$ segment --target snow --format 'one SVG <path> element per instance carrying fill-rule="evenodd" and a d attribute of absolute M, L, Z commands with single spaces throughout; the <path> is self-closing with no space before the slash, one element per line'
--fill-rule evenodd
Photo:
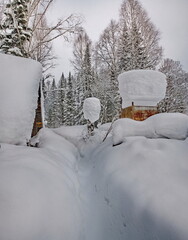
<path fill-rule="evenodd" d="M 113 127 L 113 144 L 115 145 L 119 144 L 124 141 L 126 137 L 133 136 L 143 136 L 149 138 L 160 138 L 160 137 L 173 139 L 184 140 L 187 138 L 188 134 L 188 116 L 184 114 L 178 113 L 159 113 L 161 114 L 157 114 L 150 117 L 144 121 L 136 121 L 131 119 L 125 118 L 119 119 L 114 122 Z"/>
<path fill-rule="evenodd" d="M 133 101 L 135 106 L 156 106 L 158 102 L 162 100 L 165 96 L 167 83 L 166 82 L 166 76 L 162 73 L 157 71 L 151 70 L 133 70 L 122 73 L 118 77 L 120 94 L 122 98 L 122 107 L 125 108 L 132 105 Z"/>
<path fill-rule="evenodd" d="M 122 240 L 126 239 L 133 240 L 154 240 L 156 239 L 165 240 L 169 239 L 174 240 L 184 240 L 188 239 L 188 208 L 187 204 L 188 198 L 187 184 L 188 178 L 187 172 L 188 168 L 187 155 L 188 157 L 187 139 L 184 141 L 168 139 L 148 139 L 144 137 L 128 137 L 126 142 L 116 147 L 112 147 L 112 143 L 110 139 L 95 150 L 90 158 L 90 170 L 88 177 L 90 186 L 87 186 L 90 190 L 88 201 L 92 201 L 92 206 L 90 206 L 90 214 L 86 219 L 87 224 L 86 229 L 88 230 L 86 239 L 91 240 L 111 240 L 118 239 Z"/>
<path fill-rule="evenodd" d="M 77 152 L 74 145 L 54 133 L 48 129 L 43 129 L 40 134 L 40 148 L 33 148 L 3 144 L 1 145 L 0 154 L 0 213 L 0 239 L 3 240 L 7 239 L 12 240 L 60 240 L 64 239 L 71 240 L 83 239 L 81 235 L 81 215 L 79 207 L 79 194 L 78 196 L 79 184 L 76 172 L 76 160 Z"/>
<path fill-rule="evenodd" d="M 138 122 L 128 119 L 133 135 L 126 135 L 126 141 L 117 146 L 113 147 L 113 133 L 103 142 L 103 138 L 111 124 L 102 125 L 96 130 L 94 135 L 86 141 L 83 138 L 86 126 L 79 126 L 63 127 L 55 129 L 42 129 L 32 141 L 33 144 L 38 143 L 39 148 L 1 144 L 0 155 L 0 239 L 18 240 L 63 240 L 117 240 L 154 240 L 158 239 L 163 240 L 188 240 L 188 192 L 187 188 L 188 176 L 188 163 L 187 159 L 188 153 L 188 138 L 184 139 L 186 129 L 187 116 L 180 114 L 160 114 L 150 118 L 143 122 Z M 139 124 L 144 124 L 145 131 L 151 134 L 147 129 L 153 129 L 159 138 L 149 138 L 144 135 Z M 118 120 L 113 124 L 123 126 L 124 122 Z M 85 154 L 79 155 L 81 147 Z"/>
<path fill-rule="evenodd" d="M 84 116 L 85 119 L 91 121 L 89 122 L 93 123 L 99 119 L 100 112 L 101 108 L 100 101 L 99 99 L 94 97 L 91 97 L 84 100 L 83 108 Z"/>
<path fill-rule="evenodd" d="M 35 114 L 35 110 L 37 106 L 38 89 L 39 85 L 39 81 L 41 77 L 41 65 L 37 62 L 32 60 L 19 57 L 12 56 L 10 55 L 0 54 L 0 115 L 0 142 L 15 144 L 25 144 L 30 138 L 34 120 Z"/>

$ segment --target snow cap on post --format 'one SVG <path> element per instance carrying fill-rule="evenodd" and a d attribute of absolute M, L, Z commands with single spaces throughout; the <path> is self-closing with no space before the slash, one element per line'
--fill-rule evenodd
<path fill-rule="evenodd" d="M 132 105 L 133 101 L 135 106 L 156 106 L 158 102 L 162 100 L 165 96 L 167 83 L 166 82 L 166 75 L 158 71 L 150 70 L 132 70 L 123 73 L 118 76 L 120 94 L 122 98 L 122 108 L 125 108 Z"/>
<path fill-rule="evenodd" d="M 92 123 L 93 123 L 99 119 L 99 117 L 101 109 L 100 101 L 99 99 L 94 97 L 91 97 L 86 99 L 85 98 L 83 106 L 84 118 L 88 120 Z"/>

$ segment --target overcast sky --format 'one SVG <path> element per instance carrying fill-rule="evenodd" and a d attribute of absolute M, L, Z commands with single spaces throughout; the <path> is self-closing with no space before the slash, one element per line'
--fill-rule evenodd
<path fill-rule="evenodd" d="M 161 33 L 161 45 L 163 45 L 165 57 L 180 61 L 186 71 L 188 71 L 188 0 L 140 0 L 141 4 L 147 12 L 151 20 L 160 31 Z M 59 17 L 67 16 L 73 13 L 78 13 L 83 15 L 85 20 L 83 26 L 86 30 L 89 36 L 93 41 L 97 41 L 100 35 L 112 18 L 117 20 L 122 0 L 55 0 L 54 4 L 50 12 L 50 18 L 55 19 Z M 70 62 L 72 49 L 71 44 L 65 43 L 62 39 L 55 42 L 55 50 L 59 58 L 57 62 L 59 63 L 54 72 L 57 81 L 63 71 L 67 75 L 68 71 L 72 69 Z"/>

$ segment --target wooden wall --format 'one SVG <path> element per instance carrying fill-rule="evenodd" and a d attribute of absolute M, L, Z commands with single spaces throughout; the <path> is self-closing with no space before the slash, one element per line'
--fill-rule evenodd
<path fill-rule="evenodd" d="M 38 97 L 38 105 L 36 110 L 35 119 L 32 132 L 32 136 L 31 134 L 32 137 L 36 135 L 41 128 L 43 127 L 42 121 L 42 117 L 41 102 L 41 90 L 39 86 Z"/>
<path fill-rule="evenodd" d="M 119 117 L 124 118 L 130 118 L 134 120 L 141 121 L 142 121 L 153 115 L 158 113 L 157 108 L 158 107 L 152 106 L 136 106 L 132 105 L 132 106 L 122 109 L 121 116 Z"/>

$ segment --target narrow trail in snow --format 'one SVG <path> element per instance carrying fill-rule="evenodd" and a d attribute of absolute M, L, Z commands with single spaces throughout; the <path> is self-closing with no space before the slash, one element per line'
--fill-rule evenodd
<path fill-rule="evenodd" d="M 83 218 L 84 239 L 81 240 L 106 240 L 114 239 L 118 240 L 123 238 L 118 238 L 118 235 L 114 235 L 112 230 L 115 225 L 116 218 L 111 207 L 110 201 L 106 193 L 101 190 L 99 186 L 96 186 L 93 172 L 95 171 L 95 160 L 93 156 L 94 151 L 99 145 L 99 144 L 95 147 L 90 147 L 89 149 L 85 149 L 85 151 L 79 159 L 77 167 L 77 173 L 78 179 L 80 186 L 79 194 L 80 202 L 80 206 Z"/>

